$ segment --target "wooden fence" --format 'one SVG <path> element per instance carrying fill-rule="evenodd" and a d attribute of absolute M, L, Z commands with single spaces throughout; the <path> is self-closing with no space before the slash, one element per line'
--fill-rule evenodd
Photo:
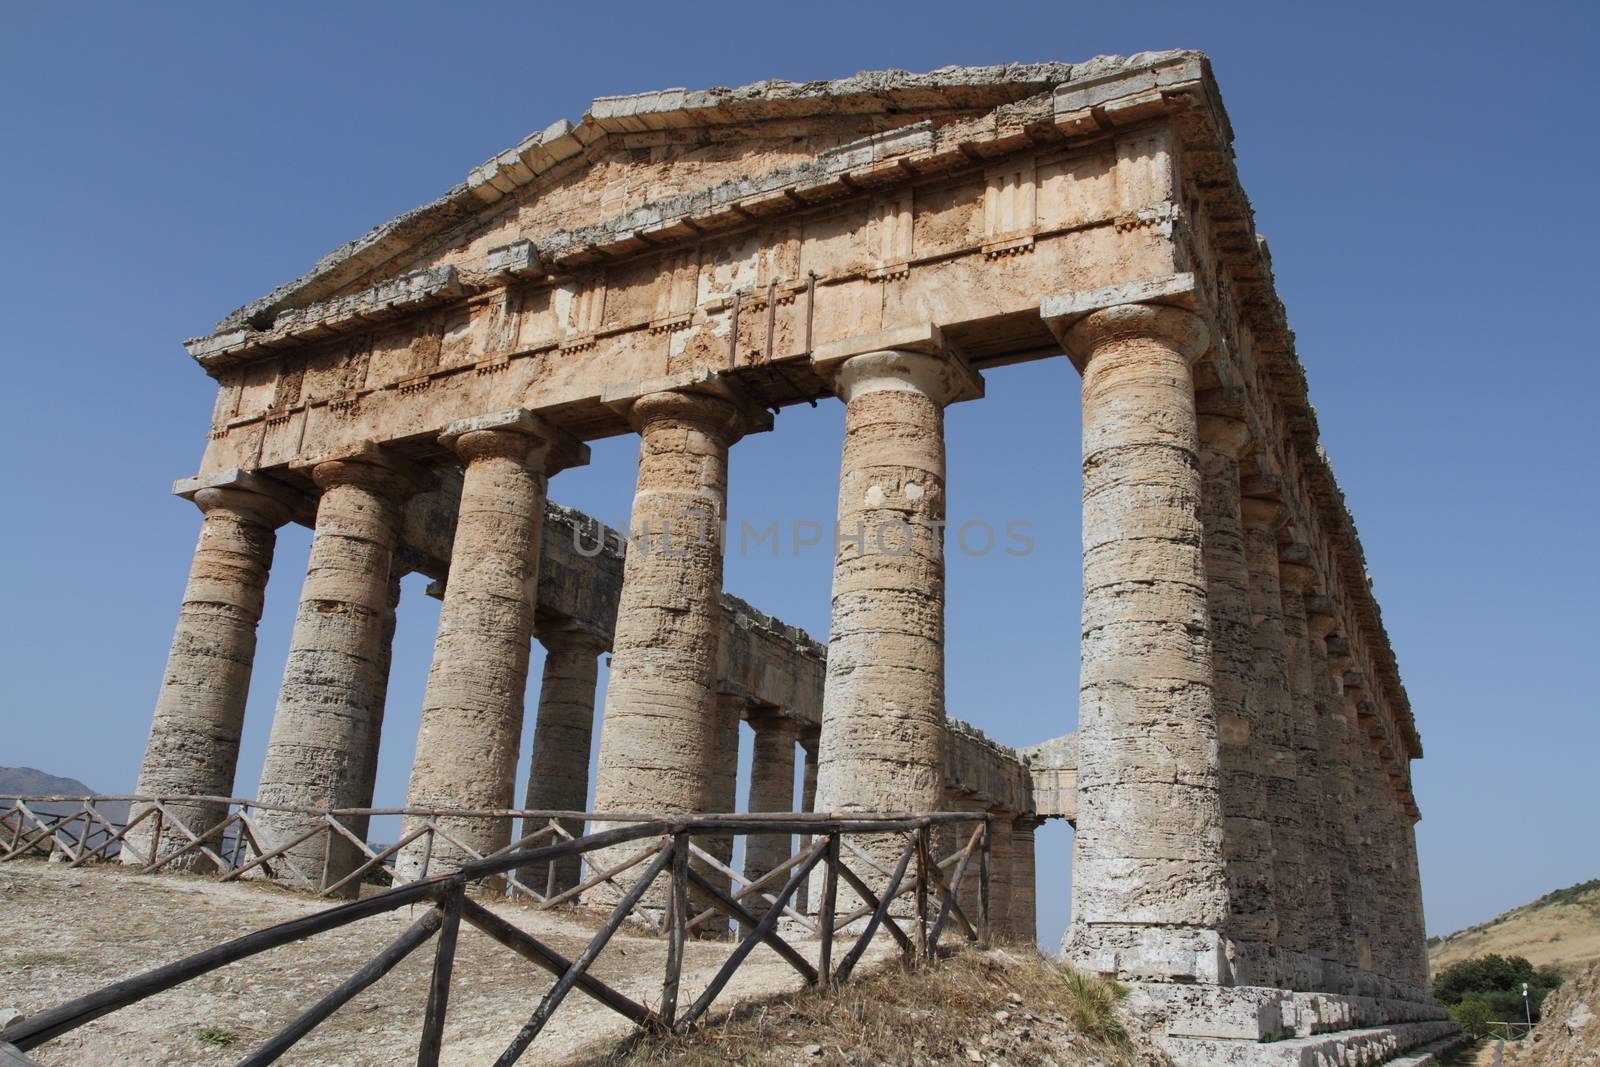
<path fill-rule="evenodd" d="M 888 930 L 908 963 L 936 959 L 941 938 L 952 922 L 968 940 L 987 940 L 989 833 L 984 813 L 788 814 L 672 816 L 514 812 L 484 813 L 354 809 L 331 813 L 321 832 L 349 834 L 339 816 L 408 813 L 429 823 L 441 815 L 548 819 L 548 824 L 493 855 L 241 937 L 122 981 L 14 1024 L 0 1034 L 0 1063 L 10 1045 L 23 1052 L 123 1007 L 258 953 L 421 902 L 433 906 L 379 954 L 244 1059 L 240 1065 L 270 1064 L 334 1012 L 430 939 L 436 938 L 433 969 L 417 1052 L 418 1065 L 438 1064 L 460 922 L 469 924 L 557 978 L 496 1064 L 516 1063 L 574 988 L 645 1029 L 684 1030 L 700 1020 L 756 945 L 766 944 L 816 989 L 847 980 L 880 930 Z M 125 833 L 144 819 L 159 819 L 180 834 L 184 846 L 143 866 L 158 871 L 181 855 L 200 852 L 225 881 L 270 864 L 298 842 L 269 847 L 246 814 L 236 811 L 227 818 L 239 828 L 230 849 L 216 827 L 198 836 L 171 814 L 170 806 L 198 798 L 0 798 L 14 803 L 0 818 L 0 863 L 27 854 L 58 852 L 73 867 L 110 855 L 114 844 L 137 850 Z M 498 880 L 548 909 L 604 882 L 611 907 L 598 932 L 572 961 L 467 895 Z M 588 973 L 613 936 L 630 917 L 666 937 L 665 973 L 658 1005 L 651 1009 Z M 690 1004 L 679 1004 L 684 944 L 689 934 L 720 915 L 735 923 L 737 941 L 723 966 Z M 755 879 L 740 875 L 705 848 L 712 840 L 755 834 L 805 835 L 802 851 Z M 514 873 L 568 857 L 629 847 L 626 860 L 595 869 L 574 890 L 540 894 L 517 880 Z M 819 866 L 822 889 L 814 916 L 793 908 L 795 896 Z M 104 818 L 97 809 L 109 800 L 147 805 L 123 826 Z M 558 818 L 624 824 L 574 838 L 559 829 Z M 940 861 L 933 859 L 936 827 L 956 829 L 962 845 Z M 395 873 L 383 863 L 406 842 L 378 851 L 357 840 L 368 859 L 362 871 Z M 957 896 L 974 864 L 979 878 L 974 915 L 967 915 Z M 642 907 L 647 891 L 665 875 L 664 908 Z M 855 907 L 839 915 L 840 881 L 851 888 Z M 894 849 L 860 847 L 866 838 L 897 840 Z M 81 808 L 45 812 L 41 806 L 80 803 Z M 346 880 L 315 886 L 319 893 L 335 892 Z M 898 854 L 891 868 L 873 856 Z M 835 963 L 836 940 L 849 945 Z M 242 809 L 259 805 L 228 799 Z"/>

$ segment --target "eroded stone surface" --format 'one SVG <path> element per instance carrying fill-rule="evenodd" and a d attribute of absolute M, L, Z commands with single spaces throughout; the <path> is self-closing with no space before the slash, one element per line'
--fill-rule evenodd
<path fill-rule="evenodd" d="M 1223 866 L 1214 680 L 1200 509 L 1201 483 L 1191 361 L 1207 347 L 1205 325 L 1197 317 L 1177 309 L 1127 305 L 1092 314 L 1074 327 L 1066 342 L 1084 366 L 1084 594 L 1078 766 L 1079 805 L 1073 868 L 1073 916 L 1064 951 L 1076 962 L 1121 975 L 1226 982 L 1228 978 L 1220 931 L 1228 908 Z"/>
<path fill-rule="evenodd" d="M 528 804 L 582 806 L 597 651 L 614 651 L 595 802 L 604 811 L 706 812 L 731 808 L 738 718 L 788 724 L 762 741 L 753 806 L 792 807 L 796 736 L 815 754 L 815 805 L 830 811 L 962 809 L 991 816 L 991 918 L 1013 934 L 1033 929 L 1032 832 L 1042 816 L 1077 820 L 1071 956 L 1087 968 L 1186 989 L 1240 983 L 1417 1000 L 1425 977 L 1409 763 L 1422 747 L 1349 516 L 1323 450 L 1271 269 L 1232 165 L 1231 134 L 1204 56 L 1181 52 L 1036 65 L 602 98 L 579 125 L 557 124 L 483 164 L 458 189 L 329 256 L 308 276 L 239 311 L 190 351 L 220 384 L 202 476 L 240 468 L 317 505 L 317 534 L 261 795 L 314 807 L 369 798 L 399 571 L 416 567 L 440 581 L 446 601 L 412 785 L 419 804 L 507 805 L 529 632 L 550 645 Z M 1084 602 L 1079 732 L 1017 755 L 945 719 L 943 405 L 982 395 L 982 372 L 1053 353 L 1059 343 L 1084 373 Z M 730 448 L 771 422 L 762 409 L 845 402 L 831 642 L 828 650 L 720 590 Z M 270 533 L 209 512 L 228 563 L 201 540 L 142 779 L 152 790 L 227 791 Z M 633 431 L 642 438 L 630 546 L 596 523 L 542 504 L 530 467 L 452 454 L 437 443 L 451 424 L 521 408 L 577 440 Z M 372 483 L 380 453 L 430 467 L 437 487 L 400 506 L 409 487 Z M 570 626 L 594 636 L 593 647 L 558 649 Z M 344 857 L 295 856 L 298 864 L 337 872 Z M 781 861 L 756 841 L 751 866 Z M 229 666 L 204 676 L 201 655 Z M 570 885 L 571 865 L 543 877 Z"/>
<path fill-rule="evenodd" d="M 311 474 L 321 492 L 310 556 L 257 796 L 263 803 L 314 808 L 366 807 L 371 804 L 394 624 L 391 572 L 400 519 L 400 501 L 418 485 L 411 476 L 381 461 L 331 460 L 316 465 Z M 353 869 L 358 854 L 352 843 L 315 836 L 289 849 L 290 876 L 325 885 Z M 322 822 L 320 816 L 262 809 L 257 818 L 279 843 L 291 841 Z M 351 820 L 350 829 L 364 837 L 365 820 Z"/>

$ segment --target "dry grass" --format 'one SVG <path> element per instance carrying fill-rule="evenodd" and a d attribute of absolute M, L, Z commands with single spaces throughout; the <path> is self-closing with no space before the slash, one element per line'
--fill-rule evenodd
<path fill-rule="evenodd" d="M 1444 967 L 1471 957 L 1492 953 L 1523 956 L 1536 966 L 1550 964 L 1569 975 L 1600 959 L 1600 879 L 1554 892 L 1486 922 L 1429 942 L 1430 967 L 1435 975 Z"/>
<path fill-rule="evenodd" d="M 1043 957 L 1033 948 L 1014 947 L 1004 950 L 965 950 L 935 965 L 908 972 L 896 964 L 860 976 L 827 995 L 800 993 L 738 1011 L 729 1018 L 684 1036 L 645 1036 L 591 1064 L 626 1067 L 671 1063 L 675 1067 L 874 1064 L 908 1067 L 925 1064 L 970 1063 L 1017 1065 L 1084 1064 L 1129 1065 L 1141 1061 L 1118 1006 L 1125 992 L 1113 982 L 1080 974 Z"/>

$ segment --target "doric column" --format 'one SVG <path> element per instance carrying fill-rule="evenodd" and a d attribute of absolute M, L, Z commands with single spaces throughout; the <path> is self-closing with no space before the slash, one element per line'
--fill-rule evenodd
<path fill-rule="evenodd" d="M 804 755 L 804 759 L 801 812 L 811 813 L 816 810 L 816 799 L 818 775 L 818 747 L 819 737 L 815 730 L 801 732 L 799 739 Z"/>
<path fill-rule="evenodd" d="M 423 704 L 406 805 L 413 808 L 504 809 L 513 806 L 535 606 L 548 475 L 587 459 L 587 449 L 529 411 L 514 409 L 451 424 L 440 439 L 463 459 L 465 468 L 448 578 Z M 503 847 L 510 842 L 510 819 L 437 817 L 439 832 L 408 847 L 399 859 L 399 870 L 415 878 L 428 856 L 430 873 L 448 871 Z M 407 818 L 408 833 L 426 818 Z"/>
<path fill-rule="evenodd" d="M 1335 632 L 1324 638 L 1329 679 L 1328 694 L 1332 716 L 1333 765 L 1336 778 L 1337 820 L 1346 863 L 1346 921 L 1344 959 L 1347 968 L 1346 985 L 1354 993 L 1361 993 L 1363 969 L 1370 966 L 1370 958 L 1364 963 L 1362 925 L 1368 912 L 1376 906 L 1361 867 L 1362 855 L 1360 805 L 1362 787 L 1359 767 L 1363 757 L 1361 746 L 1365 743 L 1360 734 L 1356 708 L 1345 688 L 1344 680 L 1353 663 L 1348 636 Z"/>
<path fill-rule="evenodd" d="M 264 595 L 274 553 L 276 528 L 290 519 L 296 503 L 290 491 L 263 477 L 233 470 L 221 476 L 180 481 L 174 491 L 194 501 L 204 515 L 135 791 L 140 795 L 231 796 Z M 225 804 L 168 804 L 169 810 L 197 835 L 214 826 L 226 816 Z M 129 832 L 121 862 L 142 865 L 153 859 L 154 815 Z M 163 856 L 180 848 L 188 839 L 174 829 L 162 835 L 160 851 Z M 196 851 L 176 863 L 194 871 L 210 864 Z"/>
<path fill-rule="evenodd" d="M 1035 833 L 1041 820 L 1033 816 L 1020 816 L 1013 822 L 1011 838 L 1012 873 L 1007 915 L 1007 924 L 1012 936 L 1021 941 L 1031 943 L 1037 940 Z"/>
<path fill-rule="evenodd" d="M 827 811 L 929 811 L 938 809 L 944 785 L 944 571 L 942 526 L 945 516 L 944 405 L 981 394 L 981 381 L 931 329 L 917 350 L 844 347 L 816 354 L 815 365 L 846 405 L 839 491 L 831 624 L 818 769 L 817 805 Z M 889 867 L 894 844 L 868 837 L 863 847 L 883 845 Z"/>
<path fill-rule="evenodd" d="M 1415 825 L 1417 817 L 1405 811 L 1399 830 L 1402 856 L 1401 873 L 1405 883 L 1410 936 L 1408 944 L 1409 951 L 1405 971 L 1406 978 L 1417 994 L 1426 995 L 1430 979 L 1425 918 L 1420 878 L 1419 860 L 1416 846 Z"/>
<path fill-rule="evenodd" d="M 1372 763 L 1369 769 L 1370 802 L 1366 839 L 1369 872 L 1383 905 L 1372 917 L 1371 943 L 1373 955 L 1373 969 L 1380 979 L 1379 995 L 1391 995 L 1393 982 L 1402 969 L 1403 955 L 1400 948 L 1399 914 L 1404 908 L 1399 902 L 1400 892 L 1395 826 L 1398 811 L 1382 760 L 1382 752 L 1374 750 L 1371 754 Z M 1362 703 L 1376 711 L 1370 699 Z"/>
<path fill-rule="evenodd" d="M 420 485 L 420 476 L 369 447 L 351 456 L 319 462 L 309 472 L 321 491 L 310 557 L 258 791 L 260 802 L 318 809 L 370 806 L 372 784 L 389 655 L 383 639 L 392 632 L 391 567 L 399 530 L 401 501 Z M 291 849 L 279 877 L 319 883 L 325 874 L 332 884 L 353 869 L 358 853 L 353 844 L 319 833 Z M 274 844 L 284 844 L 323 822 L 320 816 L 263 809 L 256 816 Z M 344 823 L 356 836 L 365 836 L 366 819 L 351 819 Z"/>
<path fill-rule="evenodd" d="M 1001 810 L 991 810 L 989 826 L 990 842 L 989 923 L 992 938 L 1010 938 L 1014 936 L 1011 926 L 1010 909 L 1014 886 L 1016 859 L 1014 855 L 1013 831 L 1015 814 Z"/>
<path fill-rule="evenodd" d="M 1382 927 L 1382 917 L 1389 906 L 1379 839 L 1376 831 L 1386 786 L 1376 768 L 1375 755 L 1363 724 L 1363 705 L 1367 704 L 1362 674 L 1349 670 L 1344 679 L 1346 719 L 1351 726 L 1353 739 L 1352 766 L 1355 790 L 1353 812 L 1357 848 L 1352 859 L 1356 870 L 1357 900 L 1354 934 L 1359 990 L 1362 995 L 1379 995 L 1385 935 Z"/>
<path fill-rule="evenodd" d="M 1293 745 L 1287 645 L 1284 630 L 1276 532 L 1282 517 L 1282 504 L 1266 497 L 1246 496 L 1241 505 L 1249 583 L 1249 600 L 1253 624 L 1253 668 L 1247 703 L 1252 728 L 1259 731 L 1266 760 L 1262 770 L 1271 831 L 1274 902 L 1277 918 L 1280 985 L 1295 989 L 1314 989 L 1318 978 L 1308 956 L 1304 856 L 1305 842 L 1297 782 L 1298 768 Z"/>
<path fill-rule="evenodd" d="M 720 692 L 716 697 L 712 747 L 708 755 L 708 771 L 711 790 L 706 811 L 721 814 L 737 811 L 737 787 L 740 735 L 740 725 L 746 715 L 747 702 L 742 697 Z M 726 867 L 731 867 L 735 838 L 730 832 L 704 838 L 700 845 Z M 697 858 L 691 858 L 691 864 L 700 874 L 713 884 L 725 890 L 732 888 L 726 875 Z M 726 931 L 727 922 L 717 915 L 703 927 L 708 932 Z M 695 900 L 701 899 L 702 894 L 695 894 Z"/>
<path fill-rule="evenodd" d="M 819 732 L 814 726 L 801 730 L 799 739 L 804 756 L 801 803 L 801 812 L 814 813 L 816 809 L 819 741 Z M 802 884 L 797 894 L 799 902 L 796 909 L 808 915 L 811 881 Z M 808 853 L 813 843 L 813 835 L 802 835 L 799 840 L 799 850 L 801 854 Z"/>
<path fill-rule="evenodd" d="M 747 807 L 748 812 L 790 813 L 795 810 L 795 779 L 797 724 L 787 716 L 774 711 L 753 714 L 750 719 L 754 737 Z M 790 859 L 793 836 L 786 834 L 751 834 L 745 836 L 744 872 L 746 879 L 755 880 Z"/>
<path fill-rule="evenodd" d="M 728 449 L 740 434 L 740 410 L 730 401 L 707 395 L 665 392 L 646 395 L 633 404 L 630 417 L 641 439 L 639 467 L 602 731 L 595 807 L 601 811 L 704 812 L 712 809 L 715 790 L 711 768 L 719 734 L 716 710 L 723 560 L 721 529 L 726 513 Z"/>
<path fill-rule="evenodd" d="M 1357 993 L 1353 903 L 1352 846 L 1348 816 L 1352 793 L 1349 743 L 1343 705 L 1342 683 L 1336 682 L 1327 642 L 1338 628 L 1338 618 L 1330 597 L 1313 596 L 1306 599 L 1308 644 L 1312 666 L 1313 699 L 1316 705 L 1322 804 L 1320 824 L 1328 863 L 1330 897 L 1335 933 L 1336 954 L 1326 976 L 1329 992 Z"/>
<path fill-rule="evenodd" d="M 541 628 L 536 635 L 546 650 L 524 807 L 536 811 L 583 811 L 587 809 L 590 764 L 599 656 L 605 648 L 605 639 L 580 626 L 571 624 Z M 580 883 L 581 856 L 570 856 L 552 862 L 548 867 L 520 872 L 524 882 L 539 891 L 561 892 Z M 560 824 L 573 838 L 583 834 L 583 820 L 571 819 Z M 522 832 L 525 837 L 541 828 L 544 820 L 526 820 Z"/>
<path fill-rule="evenodd" d="M 1250 432 L 1236 399 L 1217 390 L 1199 395 L 1199 430 L 1204 552 L 1215 674 L 1214 700 L 1218 724 L 1221 801 L 1224 823 L 1223 853 L 1228 882 L 1229 916 L 1226 930 L 1235 947 L 1234 977 L 1240 984 L 1273 985 L 1279 981 L 1277 916 L 1274 901 L 1271 829 L 1265 780 L 1268 758 L 1260 725 L 1251 719 L 1256 709 L 1247 698 L 1254 670 L 1253 633 L 1249 594 L 1249 573 L 1244 544 L 1239 457 L 1249 444 Z"/>
<path fill-rule="evenodd" d="M 1077 823 L 1073 865 L 1073 918 L 1064 949 L 1071 961 L 1089 970 L 1130 978 L 1228 982 L 1227 952 L 1219 932 L 1227 917 L 1213 668 L 1200 502 L 1202 498 L 1192 361 L 1207 348 L 1207 329 L 1199 316 L 1173 307 L 1124 305 L 1091 313 L 1064 333 L 1066 349 L 1083 369 L 1083 585 Z"/>
<path fill-rule="evenodd" d="M 1291 737 L 1297 768 L 1297 791 L 1305 842 L 1303 877 L 1306 893 L 1307 950 L 1314 958 L 1319 971 L 1314 989 L 1328 990 L 1332 971 L 1337 970 L 1338 934 L 1330 887 L 1330 864 L 1319 738 L 1322 730 L 1315 693 L 1315 669 L 1311 656 L 1305 599 L 1315 589 L 1316 577 L 1304 545 L 1279 544 L 1280 591 L 1290 684 Z"/>
<path fill-rule="evenodd" d="M 945 481 L 944 406 L 982 394 L 982 381 L 932 325 L 838 343 L 813 354 L 813 367 L 846 405 L 838 500 L 830 634 L 819 745 L 817 806 L 827 812 L 933 811 L 941 808 L 947 742 L 944 700 L 944 559 Z M 901 845 L 887 835 L 863 835 L 856 843 L 885 870 L 893 869 Z M 844 885 L 837 900 L 840 912 L 852 910 L 860 900 Z M 813 875 L 808 903 L 820 905 L 823 879 L 820 869 Z M 887 878 L 865 871 L 862 876 L 876 887 Z"/>

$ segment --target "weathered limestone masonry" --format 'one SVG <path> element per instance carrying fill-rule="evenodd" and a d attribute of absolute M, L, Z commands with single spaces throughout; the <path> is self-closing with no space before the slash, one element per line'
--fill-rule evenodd
<path fill-rule="evenodd" d="M 587 462 L 587 450 L 527 411 L 516 409 L 454 424 L 440 438 L 461 456 L 465 468 L 450 568 L 423 707 L 406 806 L 495 809 L 511 807 L 522 731 L 523 705 L 535 611 L 547 475 L 564 464 Z M 508 825 L 467 819 L 441 819 L 439 839 L 416 843 L 400 854 L 399 869 L 416 876 L 430 854 L 444 866 L 457 866 L 503 847 L 510 839 Z"/>
<path fill-rule="evenodd" d="M 1210 344 L 1203 320 L 1187 310 L 1155 305 L 1122 305 L 1091 313 L 1066 331 L 1062 343 L 1084 369 L 1084 604 L 1073 910 L 1069 955 L 1097 970 L 1137 977 L 1218 983 L 1227 979 L 1226 950 L 1220 934 L 1227 911 L 1212 659 L 1200 511 L 1201 490 L 1191 362 Z"/>
<path fill-rule="evenodd" d="M 538 636 L 546 651 L 542 676 L 530 771 L 523 802 L 526 809 L 552 811 L 584 811 L 588 803 L 588 775 L 594 719 L 599 656 L 609 641 L 580 625 L 548 626 Z M 553 877 L 545 884 L 552 890 L 564 890 L 579 884 L 580 857 L 572 856 L 555 861 Z M 563 820 L 563 828 L 574 837 L 582 833 L 582 820 Z M 525 826 L 524 836 L 535 832 L 539 826 Z"/>
<path fill-rule="evenodd" d="M 401 501 L 425 483 L 426 475 L 375 447 L 366 447 L 341 458 L 319 460 L 309 471 L 320 492 L 310 556 L 257 795 L 261 802 L 319 807 L 359 807 L 371 805 L 394 625 L 391 573 L 399 540 Z M 358 854 L 353 843 L 317 835 L 290 847 L 286 858 L 312 881 L 325 870 L 337 875 L 353 868 Z M 318 827 L 318 817 L 264 809 L 257 819 L 279 841 L 291 841 Z M 351 831 L 364 836 L 366 826 L 355 824 Z"/>
<path fill-rule="evenodd" d="M 276 541 L 276 529 L 294 514 L 299 502 L 275 482 L 240 472 L 180 482 L 174 490 L 197 504 L 204 517 L 136 789 L 137 794 L 182 793 L 226 797 L 232 790 L 262 604 Z M 121 853 L 125 863 L 149 862 L 156 836 L 154 822 L 148 819 L 128 833 L 131 848 Z M 215 825 L 225 817 L 225 806 L 176 805 L 173 813 L 198 832 Z M 178 834 L 162 838 L 161 855 L 177 851 L 184 842 Z M 190 869 L 209 863 L 196 852 Z"/>
<path fill-rule="evenodd" d="M 208 512 L 141 780 L 158 790 L 221 791 L 228 783 L 273 527 L 315 513 L 317 535 L 261 794 L 314 806 L 369 797 L 395 577 L 416 568 L 442 581 L 446 602 L 413 780 L 415 800 L 504 804 L 530 630 L 552 650 L 528 797 L 567 802 L 588 790 L 576 769 L 592 728 L 594 657 L 614 652 L 596 800 L 600 810 L 702 811 L 729 804 L 735 716 L 769 724 L 757 801 L 793 804 L 794 743 L 816 753 L 816 803 L 833 810 L 965 806 L 1001 821 L 994 918 L 1017 932 L 1032 927 L 1031 837 L 1040 818 L 1075 819 L 1074 915 L 1065 950 L 1076 963 L 1130 980 L 1180 1062 L 1271 1062 L 1428 1041 L 1437 1010 L 1427 1003 L 1409 762 L 1423 752 L 1353 526 L 1325 455 L 1271 267 L 1234 168 L 1229 123 L 1204 56 L 1169 51 L 1065 63 L 866 74 L 840 81 L 600 98 L 577 125 L 559 122 L 472 170 L 463 185 L 322 258 L 310 273 L 239 310 L 188 348 L 220 390 L 193 497 Z M 950 726 L 943 703 L 944 405 L 981 396 L 984 376 L 1065 350 L 1083 373 L 1084 598 L 1079 732 L 1017 756 Z M 830 397 L 845 403 L 831 651 L 722 594 L 721 526 L 741 436 L 770 429 L 784 408 Z M 626 560 L 610 531 L 557 508 L 538 531 L 544 480 L 559 464 L 478 419 L 518 412 L 541 441 L 639 435 L 640 465 Z M 337 871 L 346 858 L 298 850 L 296 864 Z M 967 760 L 987 768 L 986 785 L 961 784 Z M 591 533 L 592 558 L 563 540 Z M 568 626 L 594 637 L 561 647 Z"/>
<path fill-rule="evenodd" d="M 1273 839 L 1266 776 L 1269 756 L 1250 696 L 1254 655 L 1239 464 L 1240 456 L 1249 441 L 1249 428 L 1242 416 L 1242 397 L 1215 389 L 1197 396 L 1205 562 L 1213 652 L 1224 840 L 1223 858 L 1228 882 L 1229 915 L 1225 930 L 1238 952 L 1233 965 L 1236 978 L 1245 984 L 1272 985 L 1281 980 L 1276 949 L 1279 935 L 1272 862 Z"/>

